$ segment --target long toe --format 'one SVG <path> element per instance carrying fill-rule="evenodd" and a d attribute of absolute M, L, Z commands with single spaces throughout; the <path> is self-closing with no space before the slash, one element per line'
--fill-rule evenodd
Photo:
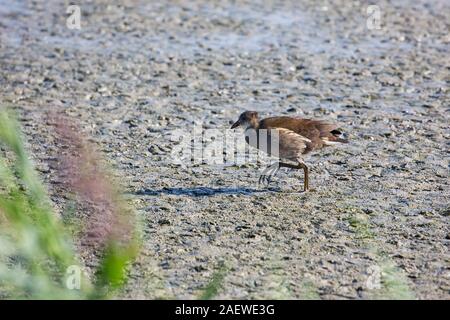
<path fill-rule="evenodd" d="M 261 175 L 259 179 L 259 184 L 267 185 L 268 183 L 268 176 L 266 175 Z"/>
<path fill-rule="evenodd" d="M 264 175 L 260 175 L 258 182 L 259 186 L 262 182 L 263 183 L 265 175 L 264 177 Z"/>

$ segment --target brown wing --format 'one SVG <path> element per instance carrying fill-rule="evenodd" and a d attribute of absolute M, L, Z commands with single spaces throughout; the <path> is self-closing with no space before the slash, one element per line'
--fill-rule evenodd
<path fill-rule="evenodd" d="M 307 149 L 307 145 L 311 143 L 311 140 L 306 138 L 303 136 L 291 130 L 284 128 L 276 128 L 272 130 L 274 130 L 278 133 L 279 143 L 278 157 L 281 159 L 285 159 L 293 161 L 297 161 L 301 156 Z"/>
<path fill-rule="evenodd" d="M 260 129 L 256 130 L 252 129 L 247 129 L 245 132 L 245 139 L 248 144 L 268 154 L 273 157 L 295 161 L 296 161 L 306 152 L 308 144 L 312 141 L 291 130 L 284 128 L 269 128 L 267 129 Z"/>
<path fill-rule="evenodd" d="M 306 153 L 313 150 L 319 149 L 325 146 L 340 142 L 346 143 L 347 141 L 339 137 L 341 134 L 336 124 L 329 123 L 325 121 L 319 120 L 305 119 L 289 117 L 273 117 L 271 118 L 267 118 L 260 121 L 260 128 L 286 128 L 311 140 L 311 142 L 307 144 Z"/>

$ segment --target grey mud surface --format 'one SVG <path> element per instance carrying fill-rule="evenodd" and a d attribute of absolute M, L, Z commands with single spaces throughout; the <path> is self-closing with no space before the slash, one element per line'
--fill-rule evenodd
<path fill-rule="evenodd" d="M 142 253 L 130 272 L 130 280 L 120 298 L 196 298 L 223 262 L 228 270 L 217 298 L 349 299 L 383 297 L 450 298 L 450 264 L 449 245 L 450 181 L 449 177 L 450 121 L 450 1 L 377 1 L 381 11 L 381 30 L 367 30 L 367 1 L 166 1 L 102 1 L 82 2 L 81 30 L 67 29 L 65 1 L 0 1 L 0 102 L 18 109 L 29 149 L 57 207 L 63 212 L 65 195 L 58 191 L 50 161 L 54 154 L 53 136 L 45 112 L 60 109 L 77 120 L 113 166 L 143 222 L 145 243 Z M 195 122 L 203 122 L 206 128 L 228 128 L 243 110 L 256 109 L 263 116 L 284 114 L 319 118 L 339 122 L 351 139 L 349 146 L 329 148 L 306 159 L 311 167 L 311 193 L 301 193 L 302 173 L 280 171 L 270 190 L 258 186 L 258 166 L 179 166 L 172 163 L 170 133 L 176 129 L 191 130 Z"/>

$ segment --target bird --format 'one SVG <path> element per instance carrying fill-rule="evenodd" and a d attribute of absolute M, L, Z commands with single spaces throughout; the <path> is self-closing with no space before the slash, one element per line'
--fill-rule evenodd
<path fill-rule="evenodd" d="M 305 192 L 309 190 L 309 168 L 304 161 L 304 156 L 314 151 L 320 150 L 325 147 L 350 142 L 343 137 L 343 133 L 338 125 L 322 120 L 309 119 L 296 117 L 284 116 L 279 116 L 271 117 L 260 120 L 258 112 L 254 111 L 246 111 L 239 115 L 238 120 L 230 127 L 233 129 L 240 127 L 245 128 L 245 139 L 248 144 L 276 157 L 280 160 L 267 167 L 262 173 L 259 179 L 259 183 L 266 181 L 268 186 L 273 176 L 277 173 L 280 168 L 303 169 L 304 175 L 304 184 L 303 189 Z M 261 134 L 264 130 L 265 136 Z M 276 147 L 274 143 L 278 144 Z"/>

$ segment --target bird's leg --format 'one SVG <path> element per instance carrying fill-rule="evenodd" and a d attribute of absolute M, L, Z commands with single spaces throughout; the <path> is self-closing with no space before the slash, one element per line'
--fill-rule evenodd
<path fill-rule="evenodd" d="M 260 184 L 265 181 L 267 181 L 267 184 L 269 184 L 273 175 L 274 175 L 278 172 L 279 168 L 279 162 L 275 162 L 275 163 L 271 165 L 264 169 L 261 175 L 260 175 L 258 184 Z"/>
<path fill-rule="evenodd" d="M 259 178 L 258 183 L 259 184 L 263 183 L 265 179 L 266 175 L 266 174 L 270 168 L 270 166 L 266 167 L 262 172 L 262 173 Z"/>
<path fill-rule="evenodd" d="M 270 184 L 272 177 L 276 175 L 278 172 L 280 168 L 279 165 L 279 163 L 275 163 L 274 165 L 273 163 L 274 168 L 273 168 L 271 173 L 269 174 L 267 179 L 267 183 Z"/>
<path fill-rule="evenodd" d="M 304 191 L 308 191 L 309 189 L 309 169 L 305 163 L 301 162 L 298 164 L 303 168 L 304 174 Z"/>
<path fill-rule="evenodd" d="M 304 191 L 308 191 L 309 189 L 309 170 L 306 164 L 302 162 L 299 162 L 297 165 L 293 164 L 279 162 L 279 167 L 283 167 L 295 169 L 303 169 L 304 173 Z"/>
<path fill-rule="evenodd" d="M 274 166 L 278 167 L 278 164 L 276 163 L 265 168 L 259 178 L 259 180 L 258 184 L 264 183 L 266 180 L 268 185 L 270 181 L 270 177 L 272 173 Z"/>

